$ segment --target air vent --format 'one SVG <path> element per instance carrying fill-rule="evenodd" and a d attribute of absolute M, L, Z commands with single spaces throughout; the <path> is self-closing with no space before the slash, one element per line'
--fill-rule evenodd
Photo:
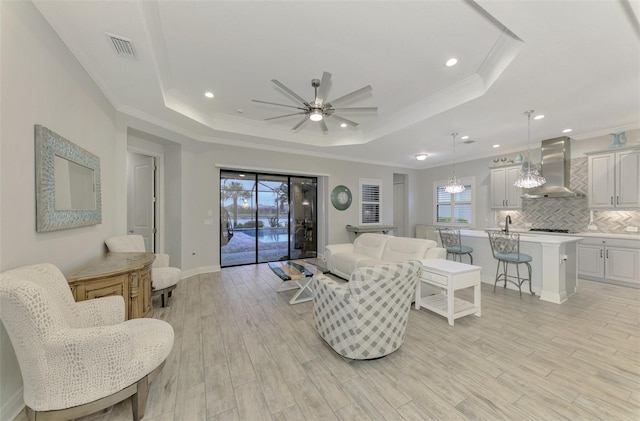
<path fill-rule="evenodd" d="M 121 57 L 133 59 L 137 59 L 134 46 L 131 40 L 123 37 L 108 33 L 106 34 L 117 55 Z"/>
<path fill-rule="evenodd" d="M 474 140 L 467 140 L 461 143 L 470 144 L 477 142 Z"/>

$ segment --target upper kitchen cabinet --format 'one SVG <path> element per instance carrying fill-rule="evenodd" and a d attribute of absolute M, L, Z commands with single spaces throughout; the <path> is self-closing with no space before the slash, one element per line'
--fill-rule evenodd
<path fill-rule="evenodd" d="M 522 193 L 521 188 L 515 187 L 514 184 L 518 176 L 521 165 L 491 168 L 491 207 L 494 209 L 521 209 L 521 199 L 520 197 Z"/>
<path fill-rule="evenodd" d="M 611 151 L 588 154 L 588 204 L 591 209 L 633 208 L 640 207 L 640 148 L 629 148 L 615 151 Z"/>

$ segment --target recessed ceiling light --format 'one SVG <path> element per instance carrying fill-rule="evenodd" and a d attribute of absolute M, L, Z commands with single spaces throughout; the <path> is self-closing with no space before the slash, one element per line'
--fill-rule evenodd
<path fill-rule="evenodd" d="M 209 91 L 208 91 L 204 93 L 205 97 L 209 98 L 213 98 L 214 97 L 214 93 Z"/>
<path fill-rule="evenodd" d="M 425 160 L 428 156 L 428 154 L 419 154 L 415 155 L 415 157 L 417 160 L 421 161 Z"/>
<path fill-rule="evenodd" d="M 544 118 L 545 116 L 541 114 L 540 115 L 536 115 L 534 118 L 534 120 L 539 120 Z"/>
<path fill-rule="evenodd" d="M 469 136 L 465 136 L 467 135 L 463 136 L 462 135 L 461 140 L 463 140 L 469 139 Z"/>
<path fill-rule="evenodd" d="M 567 133 L 572 132 L 572 129 L 571 128 L 567 128 L 567 129 L 562 130 L 562 133 Z"/>
<path fill-rule="evenodd" d="M 347 127 L 347 123 L 341 123 L 340 126 L 341 128 L 345 128 Z"/>
<path fill-rule="evenodd" d="M 499 148 L 501 146 L 499 144 L 495 144 L 491 147 L 495 148 Z"/>
<path fill-rule="evenodd" d="M 239 177 L 245 177 L 245 174 L 239 174 Z"/>
<path fill-rule="evenodd" d="M 445 64 L 447 67 L 451 67 L 457 64 L 458 60 L 455 58 L 451 58 L 447 60 Z"/>

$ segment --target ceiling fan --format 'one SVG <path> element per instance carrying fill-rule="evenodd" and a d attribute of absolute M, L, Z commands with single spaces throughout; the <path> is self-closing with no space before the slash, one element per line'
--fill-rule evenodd
<path fill-rule="evenodd" d="M 251 100 L 254 102 L 292 108 L 299 110 L 299 112 L 268 118 L 264 120 L 271 120 L 298 115 L 305 115 L 291 130 L 297 130 L 309 121 L 318 122 L 323 132 L 329 132 L 324 119 L 330 117 L 352 127 L 357 127 L 358 123 L 335 114 L 336 111 L 343 112 L 373 112 L 377 111 L 377 107 L 357 107 L 335 108 L 337 104 L 347 101 L 362 94 L 372 91 L 372 87 L 369 85 L 347 94 L 332 101 L 326 101 L 326 96 L 328 91 L 331 74 L 324 71 L 321 80 L 316 79 L 312 79 L 311 85 L 314 89 L 315 97 L 313 101 L 309 102 L 277 80 L 273 78 L 271 81 L 280 88 L 296 100 L 301 102 L 302 106 L 295 106 L 259 100 Z"/>

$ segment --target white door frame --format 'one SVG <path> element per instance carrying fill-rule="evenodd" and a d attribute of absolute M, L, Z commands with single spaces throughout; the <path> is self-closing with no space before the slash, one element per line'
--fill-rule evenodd
<path fill-rule="evenodd" d="M 156 231 L 155 239 L 156 251 L 158 253 L 162 253 L 165 249 L 165 243 L 164 239 L 165 227 L 164 221 L 165 221 L 164 213 L 165 206 L 164 195 L 164 154 L 129 145 L 127 151 L 149 156 L 155 158 L 157 167 L 155 179 L 156 205 L 155 225 Z"/>

